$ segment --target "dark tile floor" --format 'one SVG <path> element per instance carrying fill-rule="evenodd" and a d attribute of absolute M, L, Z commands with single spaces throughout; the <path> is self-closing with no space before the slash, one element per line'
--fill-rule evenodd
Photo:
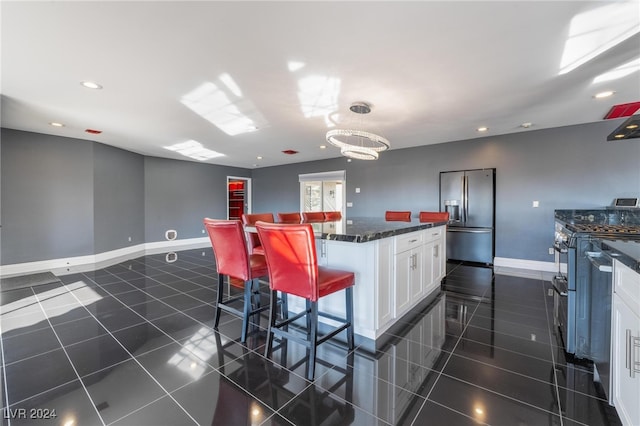
<path fill-rule="evenodd" d="M 590 368 L 567 363 L 551 323 L 552 298 L 548 296 L 549 282 L 494 274 L 491 269 L 450 264 L 445 289 L 432 303 L 402 320 L 404 324 L 376 354 L 358 348 L 350 354 L 341 344 L 322 344 L 314 383 L 304 380 L 306 352 L 295 343 L 281 344 L 270 360 L 262 357 L 265 331 L 255 323 L 246 345 L 239 344 L 240 320 L 223 312 L 219 332 L 212 329 L 216 277 L 211 250 L 201 249 L 179 252 L 176 263 L 166 263 L 162 255 L 151 255 L 92 272 L 60 277 L 64 283 L 8 291 L 1 294 L 2 365 L 1 374 L 3 425 L 139 425 L 342 424 L 462 425 L 467 424 L 515 425 L 596 425 L 619 424 L 614 410 L 598 396 Z"/>

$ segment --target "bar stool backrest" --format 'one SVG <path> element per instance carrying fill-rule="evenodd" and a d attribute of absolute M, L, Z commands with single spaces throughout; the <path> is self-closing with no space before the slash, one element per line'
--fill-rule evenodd
<path fill-rule="evenodd" d="M 220 220 L 205 218 L 204 224 L 210 239 L 213 249 L 218 273 L 246 281 L 250 279 L 249 263 L 246 242 L 244 238 L 244 231 L 240 220 Z"/>
<path fill-rule="evenodd" d="M 256 227 L 264 250 L 269 273 L 269 283 L 271 290 L 280 291 L 308 299 L 315 302 L 319 299 L 318 285 L 318 268 L 314 234 L 311 224 L 272 224 L 264 222 L 257 222 Z"/>
<path fill-rule="evenodd" d="M 301 221 L 301 214 L 298 212 L 287 212 L 285 213 L 277 213 L 278 221 L 280 223 L 295 223 L 299 224 Z"/>
<path fill-rule="evenodd" d="M 324 211 L 325 221 L 337 221 L 342 219 L 342 215 L 340 211 L 326 211 L 325 213 Z"/>
<path fill-rule="evenodd" d="M 386 211 L 385 214 L 385 220 L 388 221 L 405 221 L 410 222 L 411 220 L 411 212 L 409 211 Z"/>
<path fill-rule="evenodd" d="M 419 214 L 419 222 L 434 222 L 449 221 L 449 212 L 435 212 L 421 211 Z"/>
<path fill-rule="evenodd" d="M 242 214 L 242 221 L 244 225 L 254 225 L 257 221 L 261 221 L 273 223 L 274 219 L 273 213 L 257 213 L 253 214 Z M 252 232 L 248 236 L 250 247 L 252 249 L 261 246 L 259 238 L 257 234 Z"/>
<path fill-rule="evenodd" d="M 303 217 L 303 222 L 308 223 L 313 223 L 324 222 L 325 218 L 325 214 L 322 212 L 304 212 L 302 213 Z"/>

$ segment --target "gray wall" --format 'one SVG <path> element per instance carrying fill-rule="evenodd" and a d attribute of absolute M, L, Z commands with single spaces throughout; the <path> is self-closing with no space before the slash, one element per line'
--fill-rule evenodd
<path fill-rule="evenodd" d="M 145 242 L 144 237 L 144 156 L 98 143 L 94 143 L 94 228 L 95 252 L 100 253 Z"/>
<path fill-rule="evenodd" d="M 611 121 L 545 130 L 520 132 L 516 134 L 405 149 L 392 150 L 381 154 L 380 159 L 374 162 L 358 161 L 348 162 L 343 158 L 254 170 L 254 212 L 299 210 L 298 174 L 343 169 L 347 172 L 347 201 L 353 202 L 353 208 L 347 208 L 347 217 L 368 216 L 382 217 L 385 210 L 410 210 L 416 215 L 419 210 L 438 210 L 439 198 L 438 178 L 441 171 L 493 167 L 497 168 L 496 256 L 539 261 L 553 261 L 553 256 L 547 253 L 553 241 L 553 210 L 557 208 L 575 208 L 598 207 L 609 205 L 615 196 L 640 196 L 640 140 L 606 142 L 606 136 L 624 120 Z M 540 208 L 532 208 L 533 199 L 540 202 Z M 361 188 L 361 193 L 355 194 L 355 187 Z"/>
<path fill-rule="evenodd" d="M 94 254 L 93 144 L 87 141 L 2 129 L 0 135 L 2 139 L 1 173 L 2 219 L 2 264 L 7 264 Z"/>
<path fill-rule="evenodd" d="M 202 237 L 202 217 L 226 218 L 226 176 L 253 177 L 253 212 L 297 211 L 299 207 L 298 174 L 346 169 L 347 183 L 347 200 L 355 204 L 347 210 L 347 217 L 382 216 L 387 209 L 429 210 L 438 210 L 438 175 L 440 171 L 490 167 L 497 168 L 497 210 L 496 255 L 502 257 L 546 261 L 554 260 L 547 252 L 553 240 L 553 210 L 557 208 L 586 208 L 609 205 L 615 196 L 640 196 L 640 140 L 605 142 L 605 138 L 622 120 L 605 122 L 435 145 L 385 151 L 377 162 L 356 161 L 348 162 L 342 158 L 251 170 L 142 156 L 87 141 L 2 129 L 1 190 L 0 216 L 2 220 L 1 265 L 92 254 L 145 242 L 163 241 L 166 229 L 176 229 L 180 239 Z M 540 208 L 531 208 L 532 200 L 539 200 Z"/>
<path fill-rule="evenodd" d="M 226 218 L 226 177 L 231 176 L 250 177 L 251 170 L 192 162 L 147 157 L 94 142 L 7 129 L 2 129 L 0 216 L 2 220 L 2 231 L 0 243 L 0 265 L 96 254 L 147 242 L 163 241 L 166 229 L 177 229 L 179 239 L 204 237 L 202 222 L 203 217 Z"/>
<path fill-rule="evenodd" d="M 250 170 L 244 169 L 165 159 L 154 157 L 145 157 L 144 163 L 145 183 L 145 238 L 147 242 L 164 240 L 166 230 L 172 229 L 177 231 L 179 239 L 206 237 L 203 233 L 203 217 L 226 219 L 227 195 L 227 176 L 250 177 Z"/>

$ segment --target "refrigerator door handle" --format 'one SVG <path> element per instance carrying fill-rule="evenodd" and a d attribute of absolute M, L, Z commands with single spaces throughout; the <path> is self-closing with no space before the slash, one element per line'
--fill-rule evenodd
<path fill-rule="evenodd" d="M 460 213 L 460 221 L 464 224 L 466 221 L 466 193 L 467 195 L 466 188 L 466 178 L 463 174 L 460 179 L 461 179 L 461 191 L 460 195 L 461 199 L 460 208 L 461 212 Z"/>
<path fill-rule="evenodd" d="M 451 232 L 472 233 L 489 233 L 493 231 L 491 228 L 462 228 L 448 227 L 446 232 Z"/>
<path fill-rule="evenodd" d="M 468 218 L 469 199 L 468 201 L 469 192 L 468 181 L 468 176 L 465 175 L 464 178 L 464 210 L 464 220 L 466 225 Z"/>

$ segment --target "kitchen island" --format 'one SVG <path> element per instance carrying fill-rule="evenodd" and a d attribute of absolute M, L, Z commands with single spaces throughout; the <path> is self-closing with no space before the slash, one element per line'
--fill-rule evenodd
<path fill-rule="evenodd" d="M 413 307 L 434 297 L 440 289 L 440 284 L 446 273 L 446 222 L 420 222 L 416 219 L 410 222 L 390 222 L 376 218 L 352 218 L 348 220 L 312 224 L 316 235 L 316 246 L 319 265 L 339 269 L 353 271 L 355 275 L 354 298 L 354 326 L 359 344 L 375 344 L 378 339 Z M 337 315 L 344 315 L 344 296 L 341 292 L 322 299 L 318 309 Z M 290 306 L 294 311 L 303 307 L 303 300 L 290 296 Z"/>

